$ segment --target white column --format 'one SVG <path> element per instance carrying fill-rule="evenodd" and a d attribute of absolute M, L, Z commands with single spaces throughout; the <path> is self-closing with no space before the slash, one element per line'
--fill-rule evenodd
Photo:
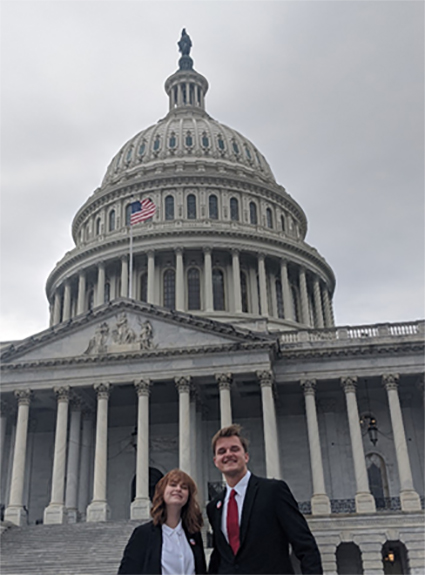
<path fill-rule="evenodd" d="M 27 523 L 27 516 L 23 504 L 23 494 L 25 475 L 25 466 L 27 443 L 29 409 L 31 397 L 31 390 L 15 390 L 15 396 L 18 401 L 18 409 L 15 440 L 13 454 L 12 475 L 11 479 L 9 503 L 5 511 L 5 521 L 9 521 L 16 525 L 21 526 Z"/>
<path fill-rule="evenodd" d="M 301 383 L 305 399 L 309 446 L 313 486 L 313 494 L 311 499 L 312 515 L 329 515 L 331 512 L 330 501 L 325 489 L 324 475 L 321 451 L 315 396 L 316 380 L 303 380 Z"/>
<path fill-rule="evenodd" d="M 77 309 L 77 315 L 84 313 L 85 309 L 86 284 L 86 278 L 85 273 L 84 271 L 80 271 L 79 276 L 78 290 Z"/>
<path fill-rule="evenodd" d="M 65 479 L 67 436 L 69 398 L 70 388 L 66 386 L 53 388 L 57 398 L 57 413 L 52 477 L 51 499 L 49 504 L 44 511 L 44 524 L 60 524 L 65 522 L 67 517 L 64 501 Z"/>
<path fill-rule="evenodd" d="M 288 273 L 287 264 L 286 260 L 281 260 L 281 280 L 283 301 L 284 311 L 284 318 L 288 320 L 295 321 L 293 307 L 292 296 L 289 283 L 288 277 Z"/>
<path fill-rule="evenodd" d="M 346 377 L 341 379 L 341 384 L 345 392 L 349 425 L 354 467 L 356 483 L 356 492 L 355 501 L 357 513 L 372 513 L 376 511 L 375 501 L 370 492 L 362 438 L 360 424 L 356 395 L 357 377 Z"/>
<path fill-rule="evenodd" d="M 314 305 L 315 309 L 316 327 L 320 328 L 324 328 L 324 321 L 322 305 L 320 285 L 319 278 L 315 276 L 313 283 L 313 287 Z"/>
<path fill-rule="evenodd" d="M 99 262 L 98 265 L 97 289 L 96 292 L 96 306 L 100 306 L 104 304 L 105 290 L 105 266 L 104 262 Z"/>
<path fill-rule="evenodd" d="M 232 249 L 232 262 L 233 276 L 234 298 L 234 309 L 235 313 L 242 313 L 241 283 L 240 280 L 240 271 L 239 250 L 235 249 Z"/>
<path fill-rule="evenodd" d="M 185 307 L 185 303 L 184 299 L 185 291 L 183 263 L 183 251 L 180 247 L 175 250 L 176 268 L 176 311 L 184 311 Z"/>
<path fill-rule="evenodd" d="M 125 256 L 121 256 L 121 289 L 120 296 L 123 297 L 128 297 L 128 257 L 126 254 Z"/>
<path fill-rule="evenodd" d="M 179 468 L 190 475 L 191 471 L 190 435 L 190 396 L 191 378 L 182 376 L 175 378 L 175 382 L 179 395 Z"/>
<path fill-rule="evenodd" d="M 400 483 L 400 498 L 402 511 L 421 511 L 421 502 L 418 494 L 414 489 L 410 463 L 400 403 L 398 392 L 398 388 L 399 374 L 389 374 L 383 376 L 382 380 L 387 392 L 392 427 L 396 454 Z"/>
<path fill-rule="evenodd" d="M 258 254 L 258 264 L 259 284 L 260 292 L 261 314 L 263 316 L 268 316 L 268 309 L 267 286 L 266 282 L 265 259 L 265 254 Z"/>
<path fill-rule="evenodd" d="M 205 307 L 205 311 L 209 312 L 213 311 L 213 298 L 212 275 L 212 253 L 210 248 L 204 248 L 204 277 Z"/>
<path fill-rule="evenodd" d="M 322 287 L 323 307 L 326 327 L 333 327 L 334 325 L 334 321 L 332 309 L 328 288 L 324 285 Z"/>
<path fill-rule="evenodd" d="M 70 280 L 66 280 L 64 287 L 64 293 L 63 314 L 63 322 L 64 322 L 70 319 L 71 315 L 71 285 Z"/>
<path fill-rule="evenodd" d="M 268 478 L 280 479 L 281 475 L 280 470 L 280 463 L 275 405 L 273 394 L 273 375 L 271 371 L 260 371 L 256 373 L 261 386 L 263 418 L 265 449 L 266 473 Z"/>
<path fill-rule="evenodd" d="M 301 307 L 301 315 L 302 323 L 308 326 L 310 325 L 309 308 L 307 287 L 306 276 L 304 268 L 300 267 L 299 272 L 299 279 Z"/>
<path fill-rule="evenodd" d="M 93 488 L 93 498 L 87 509 L 87 522 L 108 521 L 110 512 L 106 497 L 107 474 L 108 416 L 108 401 L 111 388 L 109 383 L 94 384 L 94 388 L 97 393 L 97 411 L 96 428 L 95 451 Z"/>
<path fill-rule="evenodd" d="M 147 255 L 148 260 L 147 267 L 147 303 L 153 304 L 156 303 L 155 296 L 155 256 L 154 251 L 150 250 Z"/>
<path fill-rule="evenodd" d="M 215 377 L 219 387 L 220 401 L 220 410 L 221 428 L 226 427 L 232 424 L 231 396 L 231 386 L 233 378 L 231 373 L 223 374 L 225 373 L 220 373 L 215 375 Z"/>
<path fill-rule="evenodd" d="M 150 379 L 142 379 L 134 382 L 138 398 L 137 438 L 136 469 L 136 488 L 135 499 L 131 504 L 130 515 L 132 520 L 148 520 L 150 516 L 149 483 L 149 399 L 151 384 Z"/>
<path fill-rule="evenodd" d="M 68 519 L 68 523 L 77 523 L 78 502 L 77 504 L 79 469 L 80 445 L 82 407 L 81 402 L 78 397 L 74 396 L 71 400 L 70 409 L 71 413 L 70 418 L 70 423 L 68 449 L 67 474 L 66 478 L 65 505 Z"/>
<path fill-rule="evenodd" d="M 86 510 L 90 500 L 91 495 L 90 490 L 90 482 L 92 455 L 93 439 L 93 414 L 90 409 L 85 409 L 82 414 L 83 421 L 82 426 L 81 448 L 79 474 L 78 507 L 80 517 L 85 519 L 86 515 Z"/>
<path fill-rule="evenodd" d="M 60 323 L 61 303 L 61 295 L 58 288 L 57 288 L 54 299 L 53 316 L 53 324 L 56 325 Z"/>

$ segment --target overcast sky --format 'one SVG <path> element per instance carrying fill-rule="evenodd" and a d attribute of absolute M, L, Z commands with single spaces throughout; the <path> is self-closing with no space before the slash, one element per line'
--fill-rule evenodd
<path fill-rule="evenodd" d="M 177 43 L 183 26 L 192 36 L 194 67 L 210 81 L 205 107 L 211 116 L 247 136 L 266 157 L 278 181 L 305 210 L 309 224 L 307 242 L 324 255 L 337 277 L 334 305 L 337 325 L 406 321 L 424 318 L 424 141 L 423 94 L 424 2 L 314 1 L 31 1 L 1 1 L 1 144 L 2 195 L 1 200 L 1 306 L 0 341 L 19 339 L 48 328 L 48 307 L 45 291 L 46 278 L 54 266 L 73 245 L 70 231 L 73 215 L 100 183 L 111 159 L 128 139 L 167 114 L 168 102 L 162 84 L 177 68 Z"/>

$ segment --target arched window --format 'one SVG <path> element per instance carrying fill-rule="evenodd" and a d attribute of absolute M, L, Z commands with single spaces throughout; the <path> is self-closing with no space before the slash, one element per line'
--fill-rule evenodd
<path fill-rule="evenodd" d="M 221 269 L 214 268 L 212 273 L 213 289 L 213 298 L 214 310 L 225 310 L 225 303 L 224 280 L 224 275 Z"/>
<path fill-rule="evenodd" d="M 336 552 L 337 570 L 338 575 L 362 575 L 363 571 L 361 553 L 359 547 L 354 543 L 348 542 L 346 543 L 340 543 L 337 548 Z"/>
<path fill-rule="evenodd" d="M 230 200 L 230 216 L 232 221 L 239 221 L 239 203 L 237 199 L 233 197 Z"/>
<path fill-rule="evenodd" d="M 110 232 L 115 230 L 115 221 L 116 219 L 115 214 L 115 210 L 111 210 L 109 214 L 108 227 L 108 228 Z"/>
<path fill-rule="evenodd" d="M 175 309 L 175 273 L 174 269 L 169 269 L 165 271 L 163 278 L 163 296 L 164 306 L 171 309 Z"/>
<path fill-rule="evenodd" d="M 147 302 L 147 273 L 143 273 L 140 278 L 140 300 L 144 302 Z"/>
<path fill-rule="evenodd" d="M 212 193 L 209 197 L 209 218 L 217 220 L 218 218 L 218 199 L 216 195 Z"/>
<path fill-rule="evenodd" d="M 272 212 L 270 208 L 267 208 L 266 211 L 266 217 L 267 227 L 271 229 L 273 228 L 273 223 Z"/>
<path fill-rule="evenodd" d="M 187 279 L 188 303 L 188 310 L 201 310 L 200 291 L 200 274 L 198 268 L 191 268 L 188 270 Z"/>
<path fill-rule="evenodd" d="M 280 318 L 284 318 L 283 298 L 282 291 L 282 285 L 281 280 L 277 278 L 275 282 L 276 292 L 277 309 L 278 317 Z"/>
<path fill-rule="evenodd" d="M 101 219 L 99 216 L 96 220 L 96 224 L 95 229 L 96 236 L 100 235 L 101 223 Z"/>
<path fill-rule="evenodd" d="M 131 204 L 128 204 L 125 209 L 125 224 L 126 226 L 130 226 L 131 220 L 131 213 L 132 211 Z"/>
<path fill-rule="evenodd" d="M 170 195 L 168 195 L 165 199 L 165 220 L 174 220 L 174 197 Z"/>
<path fill-rule="evenodd" d="M 161 140 L 159 135 L 158 134 L 155 138 L 153 145 L 153 150 L 154 152 L 158 152 L 160 148 L 161 144 Z"/>
<path fill-rule="evenodd" d="M 286 232 L 286 227 L 285 216 L 283 215 L 281 215 L 281 226 L 282 232 Z"/>
<path fill-rule="evenodd" d="M 176 148 L 177 144 L 177 141 L 176 136 L 174 132 L 172 132 L 169 139 L 169 148 L 172 149 Z"/>
<path fill-rule="evenodd" d="M 242 307 L 242 312 L 247 313 L 248 313 L 248 296 L 247 281 L 247 277 L 245 272 L 241 271 L 240 274 L 241 293 Z"/>
<path fill-rule="evenodd" d="M 370 490 L 375 499 L 376 507 L 378 509 L 386 509 L 386 503 L 385 499 L 389 497 L 389 491 L 388 482 L 385 463 L 382 457 L 376 453 L 371 453 L 366 456 L 367 471 Z M 367 421 L 366 416 L 361 418 Z"/>
<path fill-rule="evenodd" d="M 188 219 L 196 219 L 197 215 L 196 202 L 196 196 L 193 194 L 189 194 L 187 197 L 187 215 Z"/>
<path fill-rule="evenodd" d="M 255 203 L 251 201 L 249 205 L 250 219 L 250 223 L 253 225 L 257 225 L 258 221 L 257 214 L 257 207 Z"/>
<path fill-rule="evenodd" d="M 110 300 L 110 283 L 108 280 L 105 284 L 104 291 L 104 303 L 108 303 Z"/>

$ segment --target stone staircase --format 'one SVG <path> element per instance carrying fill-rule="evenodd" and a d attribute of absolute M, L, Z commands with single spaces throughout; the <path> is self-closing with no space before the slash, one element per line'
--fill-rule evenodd
<path fill-rule="evenodd" d="M 122 556 L 124 548 L 133 530 L 141 522 L 133 521 L 114 521 L 116 522 L 67 524 L 61 525 L 36 525 L 21 527 L 10 527 L 2 533 L 0 540 L 1 545 L 0 568 L 1 575 L 116 575 Z"/>

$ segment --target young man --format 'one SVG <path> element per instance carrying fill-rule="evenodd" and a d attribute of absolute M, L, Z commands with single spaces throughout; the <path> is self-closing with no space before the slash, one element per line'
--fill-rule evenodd
<path fill-rule="evenodd" d="M 317 545 L 305 519 L 298 509 L 297 503 L 285 482 L 279 480 L 260 478 L 251 474 L 247 467 L 249 459 L 247 440 L 241 435 L 241 427 L 235 424 L 218 430 L 212 441 L 214 463 L 224 476 L 227 484 L 225 492 L 207 505 L 208 517 L 213 530 L 213 549 L 209 566 L 209 574 L 290 574 L 294 573 L 289 554 L 289 543 L 300 562 L 303 574 L 322 574 L 321 558 Z"/>

